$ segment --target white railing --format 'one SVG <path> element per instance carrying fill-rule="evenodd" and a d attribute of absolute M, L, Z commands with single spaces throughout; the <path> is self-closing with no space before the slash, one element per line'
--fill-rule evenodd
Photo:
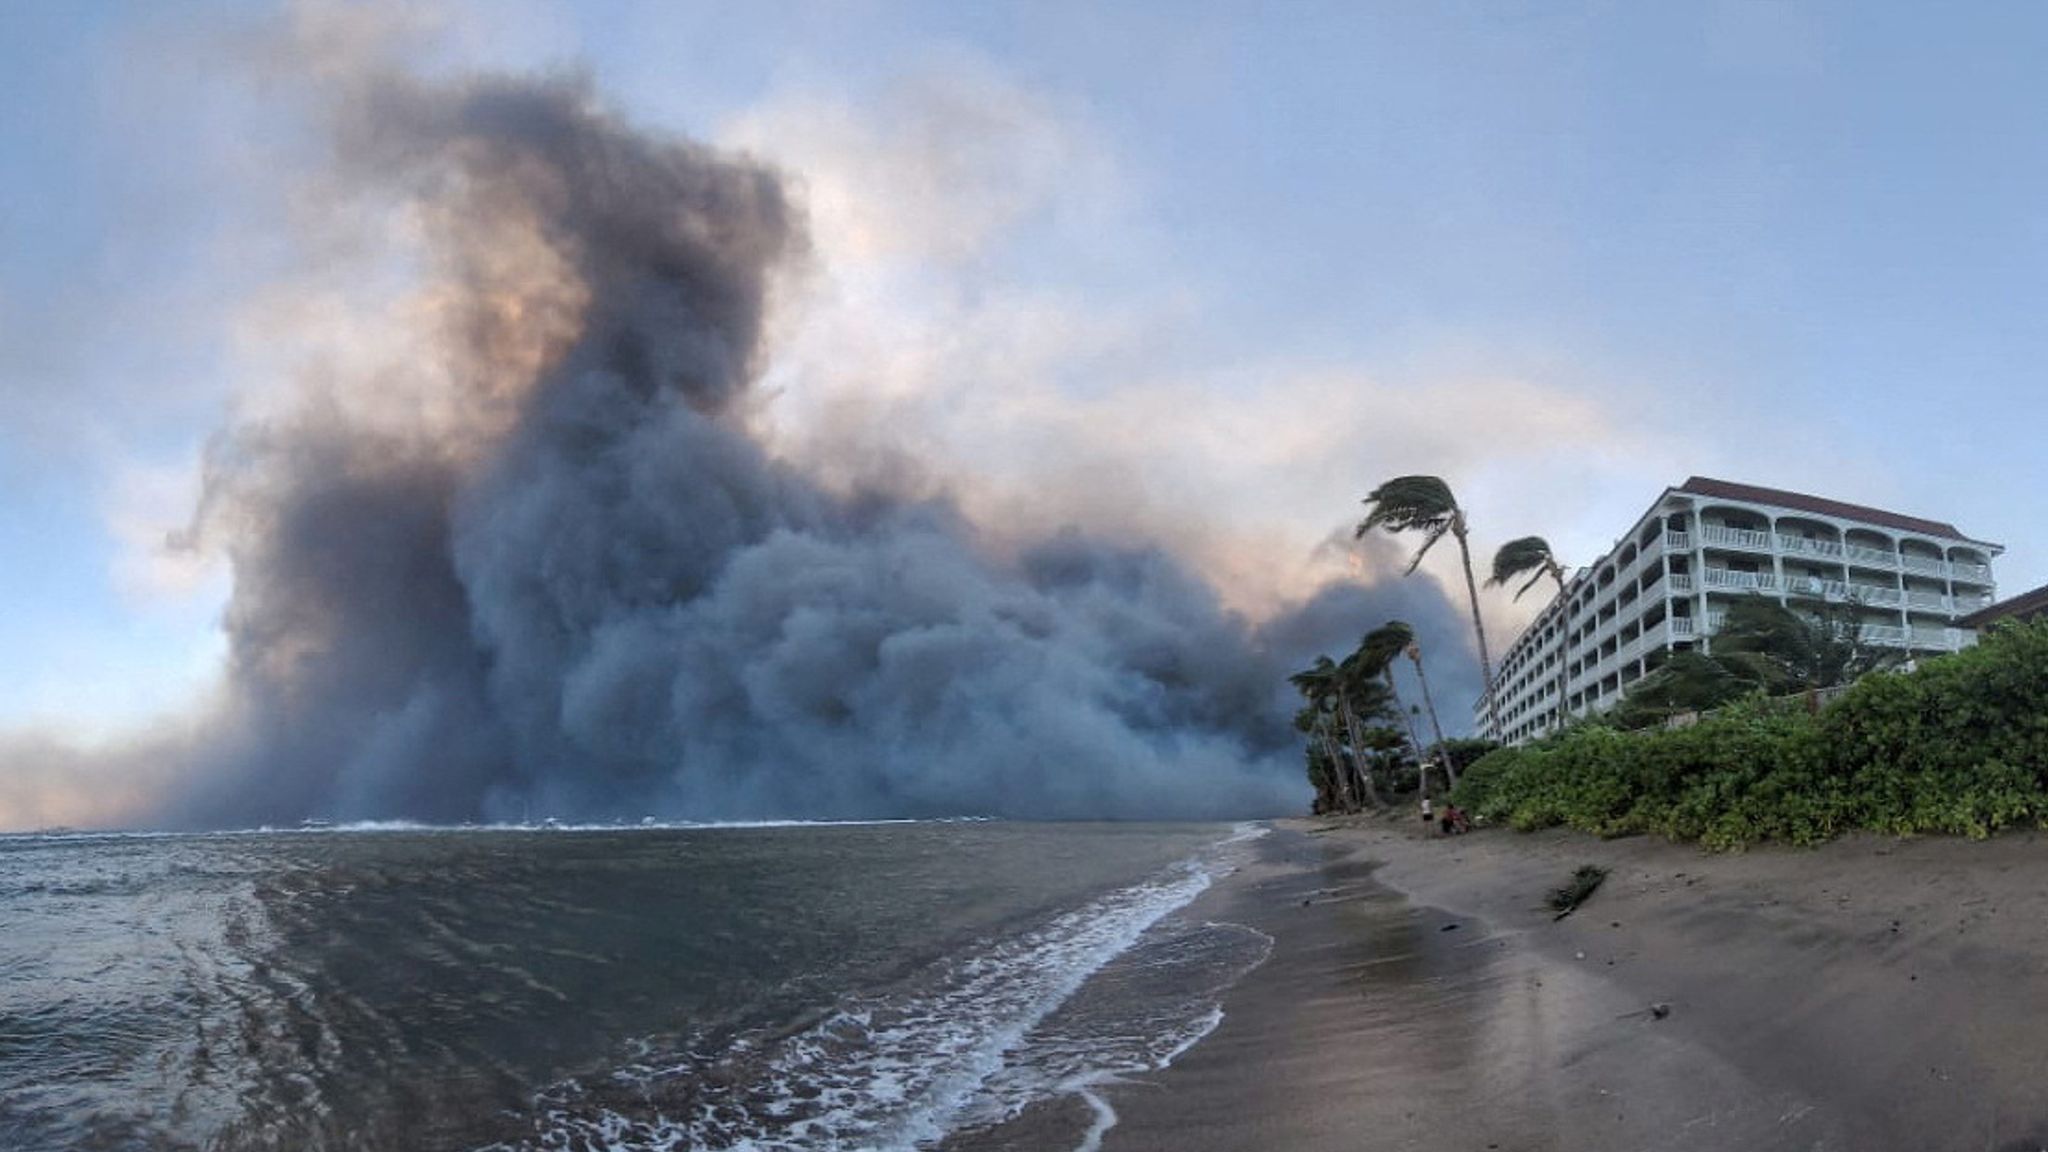
<path fill-rule="evenodd" d="M 1791 594 L 1822 596 L 1830 598 L 1840 598 L 1846 594 L 1848 586 L 1842 582 L 1809 576 L 1795 575 L 1783 578 L 1783 589 Z"/>
<path fill-rule="evenodd" d="M 1841 552 L 1847 560 L 1873 566 L 1892 568 L 1898 567 L 1900 555 L 1889 550 L 1872 548 L 1860 545 L 1845 544 Z"/>
<path fill-rule="evenodd" d="M 1910 606 L 1943 609 L 1950 608 L 1950 598 L 1938 593 L 1919 590 L 1906 590 L 1905 595 L 1906 603 Z M 1959 603 L 1956 610 L 1963 611 L 1969 610 L 1961 608 Z"/>
<path fill-rule="evenodd" d="M 1681 531 L 1667 531 L 1661 538 L 1667 551 L 1688 551 L 1692 547 L 1689 534 Z"/>
<path fill-rule="evenodd" d="M 1906 570 L 1922 574 L 1945 575 L 1949 565 L 1939 559 L 1906 554 L 1898 560 Z"/>
<path fill-rule="evenodd" d="M 1882 625 L 1861 625 L 1858 630 L 1859 639 L 1864 642 L 1882 646 L 1890 646 L 1903 647 L 1907 645 L 1910 637 L 1907 629 L 1898 626 Z"/>
<path fill-rule="evenodd" d="M 1688 638 L 1694 635 L 1693 620 L 1689 617 L 1672 617 L 1667 621 L 1670 635 L 1675 638 Z"/>
<path fill-rule="evenodd" d="M 1710 525 L 1701 528 L 1701 535 L 1704 543 L 1726 545 L 1755 550 L 1769 551 L 1773 544 L 1773 536 L 1770 532 Z"/>
<path fill-rule="evenodd" d="M 1722 611 L 1706 612 L 1704 621 L 1706 634 L 1711 634 L 1718 631 L 1725 620 L 1726 613 Z"/>
<path fill-rule="evenodd" d="M 1694 582 L 1692 576 L 1688 573 L 1672 573 L 1669 578 L 1670 589 L 1674 592 L 1690 593 L 1694 588 Z"/>
<path fill-rule="evenodd" d="M 1754 573 L 1721 568 L 1707 567 L 1702 572 L 1705 584 L 1710 587 L 1727 587 L 1763 590 L 1775 590 L 1776 582 L 1774 574 L 1758 572 Z"/>
<path fill-rule="evenodd" d="M 1950 564 L 1951 573 L 1956 577 L 1981 582 L 1988 582 L 1992 576 L 1988 566 L 1971 563 L 1959 563 Z"/>
<path fill-rule="evenodd" d="M 1829 557 L 1840 557 L 1843 553 L 1843 545 L 1838 542 L 1781 534 L 1776 537 L 1780 551 L 1806 553 Z"/>
<path fill-rule="evenodd" d="M 1977 611 L 1988 606 L 1993 602 L 1990 597 L 1978 596 L 1956 596 L 1951 599 L 1952 609 L 1959 614 L 1965 614 Z"/>

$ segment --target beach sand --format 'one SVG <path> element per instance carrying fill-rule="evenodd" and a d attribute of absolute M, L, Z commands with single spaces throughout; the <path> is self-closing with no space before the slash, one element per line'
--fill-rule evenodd
<path fill-rule="evenodd" d="M 1575 834 L 1484 831 L 1453 839 L 1422 835 L 1420 821 L 1284 822 L 1259 844 L 1259 859 L 1203 896 L 1193 913 L 1258 928 L 1275 939 L 1271 958 L 1228 993 L 1218 1029 L 1163 1072 L 1102 1090 L 1119 1119 L 1102 1143 L 1109 1152 L 1245 1149 L 1594 1150 L 1651 1149 L 2048 1150 L 2048 838 L 2021 834 L 1984 842 L 1853 837 L 1817 850 L 1761 849 L 1721 856 L 1646 838 L 1604 842 Z M 1582 862 L 1610 868 L 1608 881 L 1575 916 L 1556 922 L 1540 902 Z M 1039 1147 L 1075 1122 L 1071 1103 L 1039 1125 L 1027 1116 L 987 1146 Z"/>

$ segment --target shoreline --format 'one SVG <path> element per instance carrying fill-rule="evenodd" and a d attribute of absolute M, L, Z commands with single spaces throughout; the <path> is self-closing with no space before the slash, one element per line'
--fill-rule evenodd
<path fill-rule="evenodd" d="M 1249 864 L 1202 895 L 1189 914 L 1255 928 L 1275 939 L 1270 958 L 1224 994 L 1222 1023 L 1164 1071 L 1095 1088 L 1117 1116 L 1101 1143 L 1105 1152 L 1229 1149 L 1645 1149 L 2040 1150 L 2048 1145 L 2048 838 L 2029 832 L 1980 841 L 1853 836 L 1816 849 L 1761 848 L 1730 856 L 1645 838 L 1603 841 L 1573 833 L 1490 830 L 1451 839 L 1423 835 L 1419 820 L 1277 821 Z M 1554 921 L 1540 900 L 1582 862 L 1610 868 L 1608 880 L 1575 916 Z"/>

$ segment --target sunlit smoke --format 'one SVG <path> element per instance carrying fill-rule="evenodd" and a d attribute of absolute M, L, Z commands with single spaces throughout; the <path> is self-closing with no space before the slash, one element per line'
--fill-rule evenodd
<path fill-rule="evenodd" d="M 65 818 L 244 826 L 310 816 L 458 820 L 655 815 L 692 818 L 986 814 L 1043 817 L 1190 817 L 1283 812 L 1306 796 L 1283 676 L 1299 661 L 1392 615 L 1460 632 L 1434 584 L 1336 584 L 1256 625 L 1222 606 L 1215 589 L 1157 541 L 1038 524 L 991 539 L 951 498 L 945 476 L 892 485 L 884 471 L 827 486 L 800 459 L 767 451 L 756 426 L 771 288 L 778 270 L 805 254 L 804 211 L 781 174 L 747 157 L 634 130 L 574 80 L 476 80 L 436 87 L 385 67 L 324 75 L 336 159 L 308 208 L 377 219 L 410 239 L 402 291 L 379 313 L 405 355 L 377 360 L 339 346 L 216 435 L 207 453 L 202 496 L 180 547 L 225 557 L 233 573 L 223 700 L 189 731 L 75 767 L 79 777 L 128 780 L 122 804 Z"/>

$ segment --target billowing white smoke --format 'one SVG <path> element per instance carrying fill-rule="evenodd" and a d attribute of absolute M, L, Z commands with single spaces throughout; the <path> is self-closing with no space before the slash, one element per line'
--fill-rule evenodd
<path fill-rule="evenodd" d="M 149 818 L 174 824 L 246 824 L 315 815 L 443 820 L 553 815 L 695 817 L 981 814 L 1047 817 L 1190 817 L 1288 810 L 1307 796 L 1283 675 L 1307 657 L 1395 614 L 1452 637 L 1460 627 L 1432 585 L 1332 587 L 1290 616 L 1257 629 L 1221 608 L 1213 591 L 1155 544 L 1065 535 L 995 550 L 946 501 L 882 491 L 832 494 L 765 451 L 749 427 L 768 281 L 803 246 L 800 219 L 776 174 L 740 158 L 628 130 L 571 83 L 479 82 L 444 90 L 385 76 L 344 101 L 340 152 L 345 180 L 407 198 L 428 238 L 444 322 L 432 354 L 446 393 L 397 420 L 373 403 L 380 379 L 324 378 L 282 417 L 240 422 L 215 440 L 195 533 L 233 563 L 227 703 L 199 734 L 155 752 L 177 782 Z"/>

